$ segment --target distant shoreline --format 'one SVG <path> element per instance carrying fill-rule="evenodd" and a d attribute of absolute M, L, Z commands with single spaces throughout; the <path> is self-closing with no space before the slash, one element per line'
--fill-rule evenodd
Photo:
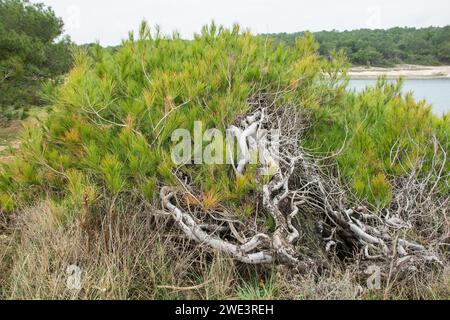
<path fill-rule="evenodd" d="M 348 74 L 351 79 L 376 79 L 381 76 L 385 75 L 388 79 L 395 79 L 401 77 L 408 79 L 450 79 L 450 66 L 432 66 L 410 65 L 399 65 L 391 68 L 371 67 L 354 67 L 349 70 Z"/>

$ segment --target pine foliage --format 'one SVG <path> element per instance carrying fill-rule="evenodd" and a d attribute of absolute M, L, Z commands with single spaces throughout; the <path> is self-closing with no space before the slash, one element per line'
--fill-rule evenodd
<path fill-rule="evenodd" d="M 56 90 L 50 115 L 41 125 L 25 128 L 21 150 L 16 152 L 14 161 L 5 165 L 0 176 L 0 203 L 4 210 L 11 211 L 21 205 L 32 203 L 45 196 L 78 208 L 86 201 L 91 205 L 102 198 L 114 198 L 132 193 L 149 202 L 155 201 L 160 185 L 178 185 L 175 171 L 184 173 L 199 189 L 204 207 L 215 207 L 222 202 L 244 214 L 253 208 L 244 200 L 256 190 L 253 171 L 249 169 L 244 177 L 234 178 L 231 167 L 226 165 L 193 165 L 175 166 L 170 157 L 172 131 L 179 128 L 188 129 L 193 136 L 194 121 L 202 121 L 204 129 L 217 128 L 223 131 L 249 110 L 249 100 L 254 94 L 284 92 L 276 104 L 289 104 L 308 110 L 311 115 L 311 126 L 304 141 L 298 141 L 320 155 L 336 154 L 337 168 L 331 172 L 339 175 L 360 200 L 379 206 L 387 205 L 392 197 L 393 179 L 412 169 L 414 160 L 423 155 L 432 155 L 435 145 L 428 143 L 436 136 L 447 153 L 449 149 L 449 117 L 436 118 L 425 101 L 416 102 L 410 94 L 401 95 L 401 81 L 392 85 L 382 78 L 377 85 L 359 94 L 346 91 L 346 59 L 339 53 L 329 60 L 320 57 L 317 45 L 310 33 L 298 39 L 294 46 L 273 43 L 269 38 L 253 35 L 235 25 L 231 30 L 212 24 L 203 28 L 192 41 L 185 41 L 176 34 L 163 37 L 157 27 L 153 33 L 144 21 L 136 38 L 132 33 L 115 52 L 95 45 L 89 54 L 83 50 L 77 53 L 75 65 L 64 84 Z M 449 193 L 448 178 L 438 186 L 443 194 Z M 393 156 L 392 151 L 394 147 L 399 151 Z"/>
<path fill-rule="evenodd" d="M 175 129 L 183 128 L 193 132 L 194 121 L 202 121 L 204 129 L 217 128 L 223 131 L 249 109 L 248 99 L 258 93 L 272 94 L 281 90 L 288 90 L 280 103 L 287 102 L 306 108 L 317 109 L 339 103 L 345 93 L 345 73 L 340 73 L 346 62 L 341 55 L 331 62 L 318 56 L 316 44 L 310 34 L 298 40 L 295 46 L 289 48 L 242 30 L 236 24 L 231 30 L 212 24 L 203 28 L 192 41 L 182 40 L 177 34 L 162 36 L 157 28 L 153 33 L 144 21 L 137 38 L 132 34 L 115 53 L 96 45 L 89 54 L 82 50 L 76 54 L 75 65 L 64 84 L 57 89 L 49 117 L 39 126 L 27 128 L 24 133 L 22 148 L 16 154 L 16 161 L 5 166 L 1 176 L 1 201 L 4 209 L 12 210 L 14 205 L 33 202 L 44 196 L 49 196 L 59 201 L 69 198 L 71 203 L 80 204 L 79 193 L 86 193 L 89 202 L 95 202 L 99 194 L 113 197 L 131 192 L 152 201 L 160 185 L 175 185 L 178 181 L 172 172 L 182 169 L 198 186 L 204 196 L 202 200 L 206 206 L 215 206 L 219 201 L 237 203 L 255 187 L 250 176 L 243 180 L 235 181 L 228 165 L 187 165 L 177 169 L 171 160 L 170 151 L 172 146 L 171 135 Z"/>

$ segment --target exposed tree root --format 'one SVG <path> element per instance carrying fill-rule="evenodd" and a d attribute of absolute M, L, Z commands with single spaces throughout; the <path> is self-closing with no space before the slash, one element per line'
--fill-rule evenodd
<path fill-rule="evenodd" d="M 256 106 L 251 114 L 240 121 L 240 126 L 231 126 L 229 130 L 236 139 L 240 153 L 234 166 L 236 176 L 243 176 L 253 157 L 258 156 L 260 199 L 266 213 L 272 217 L 275 223 L 274 232 L 255 232 L 248 225 L 241 234 L 251 234 L 248 239 L 239 235 L 237 229 L 242 229 L 242 225 L 236 225 L 230 217 L 222 221 L 210 223 L 199 219 L 191 212 L 178 204 L 175 191 L 167 187 L 162 188 L 160 195 L 163 206 L 188 238 L 201 244 L 227 253 L 240 261 L 253 264 L 270 263 L 280 263 L 300 269 L 311 268 L 317 265 L 318 261 L 300 253 L 302 229 L 298 219 L 300 215 L 316 224 L 320 245 L 329 257 L 355 257 L 359 255 L 365 261 L 378 264 L 390 271 L 413 270 L 428 263 L 442 264 L 436 249 L 439 243 L 427 247 L 408 237 L 408 230 L 419 227 L 416 219 L 427 210 L 423 205 L 431 205 L 428 215 L 442 213 L 444 221 L 449 199 L 439 200 L 433 197 L 434 187 L 429 188 L 426 182 L 421 183 L 414 171 L 403 185 L 403 189 L 398 187 L 394 200 L 389 208 L 373 211 L 363 205 L 349 206 L 345 195 L 345 191 L 335 179 L 323 175 L 317 163 L 301 146 L 301 136 L 304 129 L 303 115 L 294 107 L 272 108 L 263 103 L 263 99 L 252 103 Z M 440 238 L 440 246 L 448 240 Z M 442 170 L 433 173 L 442 176 Z M 435 167 L 442 163 L 436 160 Z"/>

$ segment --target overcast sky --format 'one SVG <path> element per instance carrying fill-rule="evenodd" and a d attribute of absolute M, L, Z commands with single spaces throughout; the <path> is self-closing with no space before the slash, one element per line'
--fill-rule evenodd
<path fill-rule="evenodd" d="M 58 16 L 64 18 L 66 31 L 76 43 L 82 44 L 99 40 L 102 45 L 116 45 L 127 36 L 129 30 L 136 30 L 141 20 L 145 18 L 151 25 L 157 24 L 161 26 L 163 33 L 170 33 L 175 30 L 179 31 L 184 38 L 192 38 L 193 33 L 199 31 L 202 25 L 207 24 L 213 20 L 218 24 L 229 26 L 236 22 L 256 33 L 333 30 L 347 30 L 361 28 L 386 28 L 396 26 L 411 26 L 418 27 L 450 25 L 450 0 L 307 0 L 177 0 L 39 0 L 34 2 L 42 2 L 53 7 Z"/>

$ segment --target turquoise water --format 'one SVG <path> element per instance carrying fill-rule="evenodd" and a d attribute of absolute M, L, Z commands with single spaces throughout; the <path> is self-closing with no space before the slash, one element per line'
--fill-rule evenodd
<path fill-rule="evenodd" d="M 450 112 L 450 79 L 409 79 L 404 81 L 403 92 L 407 92 L 412 91 L 416 100 L 420 100 L 424 99 L 433 106 L 433 112 L 438 115 L 441 115 L 447 112 Z M 349 89 L 354 89 L 358 92 L 363 90 L 366 86 L 370 85 L 373 86 L 376 82 L 376 80 L 351 79 L 349 85 Z"/>

